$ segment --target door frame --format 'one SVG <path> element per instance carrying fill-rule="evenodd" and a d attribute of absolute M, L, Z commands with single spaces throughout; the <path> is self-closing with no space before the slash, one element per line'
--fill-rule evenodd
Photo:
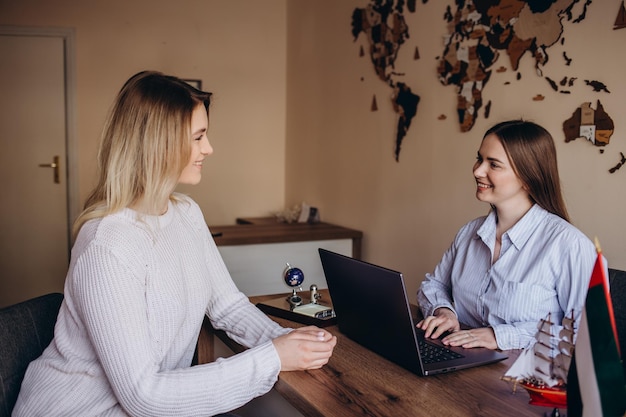
<path fill-rule="evenodd" d="M 78 192 L 77 160 L 75 103 L 76 91 L 76 79 L 75 32 L 74 28 L 17 26 L 5 25 L 0 25 L 0 35 L 11 36 L 57 37 L 63 39 L 64 59 L 65 109 L 65 166 L 62 170 L 62 176 L 65 180 L 67 203 L 67 211 L 66 215 L 67 227 L 68 257 L 70 256 L 73 243 L 72 228 L 73 223 L 80 213 L 80 206 Z"/>

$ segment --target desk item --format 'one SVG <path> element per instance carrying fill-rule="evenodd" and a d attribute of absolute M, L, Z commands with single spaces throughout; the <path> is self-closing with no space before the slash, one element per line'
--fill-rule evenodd
<path fill-rule="evenodd" d="M 261 301 L 256 304 L 257 308 L 269 315 L 308 325 L 315 325 L 319 327 L 325 327 L 336 324 L 336 319 L 332 303 L 324 299 L 320 301 L 321 295 L 316 291 L 316 303 L 310 303 L 293 306 L 289 301 L 290 296 L 281 296 Z M 313 296 L 305 291 L 303 294 L 304 299 Z"/>
<path fill-rule="evenodd" d="M 551 320 L 550 314 L 544 319 L 540 320 L 535 337 L 536 341 L 531 348 L 523 350 L 518 358 L 505 374 L 502 379 L 518 383 L 528 391 L 531 404 L 549 407 L 567 408 L 567 402 L 567 384 L 569 366 L 574 352 L 574 341 L 575 335 L 573 310 L 570 316 L 563 318 L 562 322 L 563 326 L 558 332 L 555 325 Z"/>
<path fill-rule="evenodd" d="M 301 286 L 304 280 L 304 274 L 301 269 L 293 267 L 287 262 L 285 269 L 283 273 L 283 279 L 285 283 L 288 287 L 292 288 L 292 293 L 287 299 L 292 308 L 292 309 L 302 304 L 302 298 L 297 295 L 297 289 L 301 290 Z"/>
<path fill-rule="evenodd" d="M 313 304 L 317 304 L 319 299 L 321 298 L 321 294 L 319 294 L 317 285 L 316 284 L 312 284 L 310 287 L 310 303 Z"/>
<path fill-rule="evenodd" d="M 334 317 L 334 312 L 332 308 L 315 303 L 309 303 L 295 307 L 292 311 L 296 313 L 301 314 L 320 319 Z"/>
<path fill-rule="evenodd" d="M 500 352 L 483 348 L 464 349 L 459 347 L 444 346 L 439 340 L 425 339 L 421 330 L 416 329 L 401 273 L 342 255 L 320 248 L 319 253 L 336 314 L 338 326 L 341 332 L 355 341 L 391 361 L 419 375 L 424 376 L 453 371 L 504 360 L 508 357 Z M 447 350 L 446 356 L 452 354 L 452 359 L 440 356 L 430 363 L 425 362 L 426 355 L 420 352 L 419 343 L 430 345 L 432 349 L 438 348 Z"/>

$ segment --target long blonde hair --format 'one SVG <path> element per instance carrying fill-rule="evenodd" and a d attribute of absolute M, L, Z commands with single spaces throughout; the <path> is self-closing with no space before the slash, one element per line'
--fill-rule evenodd
<path fill-rule="evenodd" d="M 75 237 L 84 223 L 91 219 L 100 218 L 131 206 L 141 206 L 141 211 L 151 214 L 159 213 L 172 194 L 182 171 L 188 162 L 191 150 L 190 126 L 192 112 L 200 103 L 208 110 L 211 94 L 197 89 L 178 78 L 151 71 L 143 71 L 131 77 L 121 89 L 105 122 L 98 154 L 98 182 L 86 200 L 85 208 L 74 223 L 73 230 Z"/>

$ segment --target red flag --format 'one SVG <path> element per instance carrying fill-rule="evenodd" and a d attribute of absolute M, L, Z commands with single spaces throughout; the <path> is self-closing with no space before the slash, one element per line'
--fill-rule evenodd
<path fill-rule="evenodd" d="M 617 331 L 609 289 L 607 273 L 599 245 L 596 243 L 598 255 L 593 271 L 577 337 L 573 359 L 569 370 L 567 386 L 568 410 L 568 417 L 584 416 L 597 417 L 623 416 L 626 411 L 626 388 L 619 351 Z"/>

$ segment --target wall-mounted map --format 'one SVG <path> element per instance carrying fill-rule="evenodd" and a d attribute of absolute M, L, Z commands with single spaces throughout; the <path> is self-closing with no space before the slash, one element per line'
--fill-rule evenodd
<path fill-rule="evenodd" d="M 561 39 L 563 31 L 562 18 L 578 23 L 585 18 L 587 7 L 592 1 L 587 0 L 580 15 L 575 18 L 572 14 L 572 8 L 579 0 L 545 0 L 539 1 L 501 0 L 495 1 L 456 2 L 458 7 L 453 11 L 449 6 L 444 16 L 448 32 L 443 53 L 439 60 L 438 71 L 440 81 L 445 85 L 454 85 L 457 89 L 457 112 L 461 131 L 466 132 L 472 128 L 483 104 L 482 93 L 491 76 L 493 64 L 497 61 L 500 51 L 505 51 L 509 58 L 513 70 L 518 71 L 520 59 L 527 53 L 534 57 L 536 74 L 542 77 L 542 68 L 549 60 L 549 48 Z"/>
<path fill-rule="evenodd" d="M 352 20 L 352 32 L 355 41 L 361 33 L 366 35 L 369 46 L 369 56 L 378 78 L 388 84 L 391 88 L 391 103 L 398 116 L 394 155 L 398 162 L 402 143 L 411 125 L 412 120 L 416 114 L 420 98 L 405 82 L 397 82 L 396 78 L 402 74 L 395 73 L 395 62 L 399 51 L 402 45 L 409 36 L 408 27 L 404 18 L 405 1 L 383 0 L 372 0 L 365 8 L 358 8 L 353 11 Z M 415 0 L 407 0 L 406 6 L 411 12 L 415 11 Z M 420 58 L 416 48 L 414 58 Z"/>
<path fill-rule="evenodd" d="M 554 79 L 543 75 L 543 69 L 551 57 L 550 48 L 557 43 L 564 45 L 563 20 L 578 23 L 585 19 L 591 0 L 455 0 L 446 10 L 443 17 L 445 22 L 444 51 L 437 58 L 437 75 L 441 84 L 456 87 L 456 119 L 462 132 L 471 131 L 482 108 L 483 118 L 488 118 L 492 106 L 501 103 L 483 102 L 483 91 L 490 80 L 493 72 L 507 72 L 507 66 L 493 67 L 502 53 L 506 54 L 518 81 L 522 79 L 519 62 L 525 54 L 534 60 L 535 75 L 544 78 L 549 89 L 560 94 L 570 94 L 578 78 L 564 75 Z M 360 45 L 359 56 L 368 56 L 378 78 L 390 87 L 391 104 L 398 117 L 395 140 L 395 160 L 399 161 L 401 147 L 417 111 L 420 98 L 406 82 L 397 80 L 405 74 L 396 71 L 395 65 L 399 52 L 409 37 L 409 27 L 404 16 L 405 10 L 415 12 L 416 0 L 370 0 L 366 7 L 354 9 L 352 16 L 352 32 L 355 42 L 361 33 L 365 35 L 369 46 L 368 53 Z M 584 137 L 596 146 L 603 147 L 608 145 L 615 129 L 613 121 L 598 99 L 595 110 L 589 102 L 579 106 L 563 124 L 566 143 Z M 601 81 L 584 79 L 584 84 L 594 93 L 610 93 L 608 86 Z M 626 10 L 622 0 L 613 29 L 626 28 Z M 573 61 L 564 50 L 555 56 L 569 67 Z M 612 174 L 626 162 L 620 151 L 621 159 L 609 170 Z M 543 101 L 547 90 L 535 93 L 531 100 Z M 372 112 L 379 109 L 375 94 L 371 104 Z M 421 59 L 417 45 L 413 53 L 413 60 Z M 442 121 L 448 119 L 444 113 L 437 117 Z"/>
<path fill-rule="evenodd" d="M 602 147 L 608 145 L 614 132 L 614 123 L 612 119 L 606 111 L 598 99 L 596 109 L 591 108 L 591 103 L 584 103 L 573 112 L 572 117 L 566 120 L 563 124 L 563 129 L 565 136 L 565 141 L 569 142 L 583 137 L 596 146 Z"/>
<path fill-rule="evenodd" d="M 624 2 L 625 1 L 622 1 L 617 14 L 613 28 L 614 30 L 626 28 L 626 8 Z"/>

